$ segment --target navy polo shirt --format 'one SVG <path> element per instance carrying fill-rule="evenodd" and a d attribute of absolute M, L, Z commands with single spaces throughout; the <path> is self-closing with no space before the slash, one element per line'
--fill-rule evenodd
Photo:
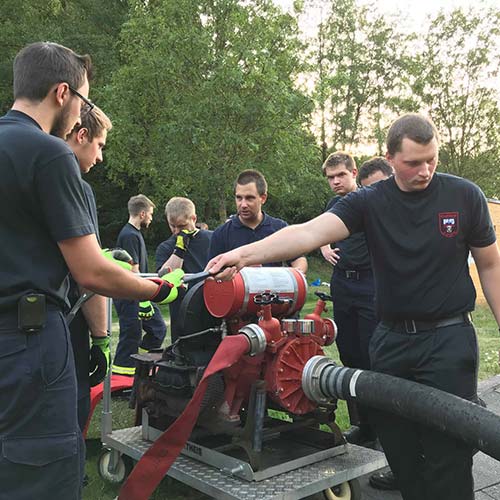
<path fill-rule="evenodd" d="M 93 233 L 95 229 L 89 217 L 80 171 L 75 155 L 63 140 L 46 134 L 33 119 L 22 112 L 11 110 L 0 121 L 0 239 L 2 243 L 0 247 L 1 276 L 0 285 L 0 311 L 12 309 L 23 294 L 34 291 L 46 294 L 50 300 L 61 306 L 65 305 L 69 282 L 67 278 L 68 268 L 56 242 Z"/>
<path fill-rule="evenodd" d="M 232 216 L 230 219 L 216 229 L 213 233 L 208 254 L 209 260 L 218 255 L 251 243 L 261 240 L 287 226 L 288 225 L 284 220 L 270 216 L 263 211 L 263 219 L 259 225 L 253 229 L 243 224 L 237 215 Z M 265 266 L 279 267 L 283 265 L 282 261 L 266 264 Z"/>

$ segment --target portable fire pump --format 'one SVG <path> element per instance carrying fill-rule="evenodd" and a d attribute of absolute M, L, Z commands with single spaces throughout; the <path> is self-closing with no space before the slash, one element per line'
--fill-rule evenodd
<path fill-rule="evenodd" d="M 262 479 L 345 451 L 345 442 L 335 422 L 336 400 L 319 405 L 308 398 L 302 388 L 302 375 L 305 365 L 313 356 L 324 356 L 323 347 L 334 343 L 337 328 L 331 318 L 320 316 L 327 311 L 326 302 L 331 299 L 320 292 L 314 311 L 299 320 L 298 315 L 306 300 L 307 284 L 303 274 L 292 268 L 249 267 L 241 270 L 231 281 L 221 282 L 209 280 L 191 286 L 182 300 L 176 333 L 179 339 L 161 353 L 136 356 L 138 364 L 134 386 L 134 406 L 147 438 L 153 441 L 180 415 L 190 400 L 207 366 L 223 338 L 232 335 L 244 335 L 248 342 L 248 352 L 235 364 L 210 377 L 197 422 L 183 453 L 227 470 L 230 474 L 249 479 Z M 320 431 L 320 424 L 327 424 L 332 432 Z"/>

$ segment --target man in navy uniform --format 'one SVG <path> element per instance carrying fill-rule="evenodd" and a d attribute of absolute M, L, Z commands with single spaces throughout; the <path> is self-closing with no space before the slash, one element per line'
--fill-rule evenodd
<path fill-rule="evenodd" d="M 135 372 L 135 360 L 130 356 L 139 352 L 146 352 L 160 348 L 166 334 L 166 324 L 157 305 L 147 301 L 140 302 L 131 300 L 115 299 L 114 303 L 119 319 L 120 330 L 119 339 L 113 364 L 112 371 L 116 374 L 133 376 Z M 132 258 L 132 271 L 136 273 L 148 273 L 148 257 L 145 242 L 141 231 L 151 225 L 155 204 L 143 194 L 139 194 L 130 198 L 128 204 L 129 220 L 121 230 L 117 239 L 117 247 L 124 249 Z"/>
<path fill-rule="evenodd" d="M 323 257 L 334 266 L 330 285 L 333 302 L 334 318 L 338 328 L 336 343 L 342 363 L 350 368 L 370 369 L 368 347 L 371 336 L 377 324 L 374 299 L 375 289 L 371 263 L 364 233 L 359 232 L 340 242 L 323 246 L 321 250 Z M 322 171 L 335 195 L 328 204 L 326 210 L 330 209 L 345 196 L 357 190 L 357 177 L 358 171 L 353 157 L 346 152 L 338 151 L 329 155 L 322 167 Z M 348 442 L 359 444 L 368 444 L 376 439 L 375 433 L 369 421 L 368 410 L 352 401 L 347 402 L 351 426 L 344 434 Z M 378 172 L 380 179 L 385 179 L 392 174 L 392 169 L 385 159 L 381 159 Z M 376 178 L 363 180 L 367 184 Z M 366 170 L 370 165 L 363 165 Z"/>
<path fill-rule="evenodd" d="M 173 197 L 167 203 L 165 209 L 165 218 L 173 235 L 156 248 L 155 261 L 156 271 L 161 274 L 180 268 L 186 273 L 198 273 L 204 269 L 208 261 L 208 250 L 210 243 L 212 231 L 196 228 L 197 217 L 194 203 L 189 198 L 179 197 Z M 185 294 L 184 290 L 179 292 L 179 299 L 170 304 L 170 328 L 172 344 L 177 338 L 177 321 L 182 298 Z"/>
<path fill-rule="evenodd" d="M 386 158 L 394 169 L 394 176 L 343 197 L 331 210 L 308 222 L 287 228 L 261 241 L 237 249 L 212 259 L 206 267 L 220 279 L 228 279 L 242 266 L 276 261 L 307 252 L 333 241 L 338 242 L 359 231 L 364 231 L 371 255 L 375 279 L 377 316 L 381 319 L 370 341 L 370 361 L 372 370 L 431 386 L 472 401 L 477 402 L 477 381 L 478 355 L 476 334 L 470 318 L 476 295 L 467 262 L 470 251 L 475 261 L 484 293 L 497 322 L 500 322 L 500 256 L 485 196 L 473 182 L 450 175 L 435 173 L 438 161 L 439 139 L 433 123 L 423 115 L 407 114 L 392 123 L 388 133 Z M 474 496 L 472 469 L 472 449 L 461 442 L 398 416 L 377 411 L 376 430 L 405 500 L 435 499 L 446 500 L 472 500 Z"/>
<path fill-rule="evenodd" d="M 255 241 L 260 240 L 287 226 L 286 221 L 271 216 L 263 211 L 262 207 L 267 200 L 267 183 L 262 173 L 256 170 L 249 169 L 244 171 L 239 174 L 234 184 L 234 191 L 237 213 L 231 217 L 214 231 L 209 248 L 209 258 Z M 301 255 L 290 260 L 286 263 L 306 274 L 307 270 L 307 259 Z M 266 265 L 282 266 L 284 262 L 273 262 Z"/>
<path fill-rule="evenodd" d="M 0 204 L 1 271 L 0 290 L 0 442 L 0 481 L 2 497 L 15 500 L 50 499 L 55 495 L 66 500 L 80 500 L 84 462 L 84 445 L 78 424 L 76 382 L 72 350 L 65 315 L 69 305 L 67 299 L 69 270 L 80 286 L 104 295 L 165 302 L 176 298 L 179 275 L 167 276 L 162 280 L 142 280 L 121 268 L 101 253 L 88 212 L 76 158 L 64 140 L 80 120 L 81 113 L 93 107 L 88 98 L 91 63 L 89 56 L 79 56 L 66 47 L 51 42 L 38 42 L 21 49 L 14 61 L 14 103 L 11 110 L 0 120 Z"/>
<path fill-rule="evenodd" d="M 70 326 L 72 346 L 75 359 L 78 393 L 78 419 L 81 431 L 85 428 L 90 410 L 90 387 L 99 384 L 104 378 L 109 368 L 110 352 L 109 344 L 110 340 L 108 331 L 106 297 L 96 294 L 83 304 L 72 320 Z M 77 158 L 81 174 L 86 174 L 97 164 L 103 162 L 103 153 L 106 143 L 108 131 L 112 129 L 112 123 L 105 113 L 95 105 L 92 110 L 82 113 L 80 121 L 73 129 L 66 141 Z M 82 179 L 85 199 L 96 237 L 100 245 L 96 202 L 94 192 L 89 183 Z M 75 281 L 71 279 L 71 289 L 69 295 L 72 307 L 77 302 L 81 295 L 87 291 L 80 288 Z M 89 344 L 89 331 L 92 342 L 92 350 Z"/>

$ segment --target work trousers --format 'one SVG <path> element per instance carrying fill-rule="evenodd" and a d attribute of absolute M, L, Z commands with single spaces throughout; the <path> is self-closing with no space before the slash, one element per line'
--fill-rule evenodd
<path fill-rule="evenodd" d="M 119 318 L 120 334 L 113 365 L 113 371 L 117 367 L 135 368 L 135 362 L 130 356 L 133 354 L 137 354 L 139 347 L 148 351 L 154 349 L 160 348 L 166 335 L 166 325 L 157 304 L 152 304 L 155 311 L 153 318 L 146 320 L 142 320 L 138 319 L 139 305 L 138 301 L 120 300 L 114 300 L 114 304 Z M 144 329 L 145 335 L 141 336 Z"/>
<path fill-rule="evenodd" d="M 69 327 L 70 328 L 72 347 L 74 355 L 75 366 L 77 382 L 77 397 L 78 419 L 80 429 L 82 432 L 86 425 L 90 410 L 89 356 L 90 358 L 89 331 L 88 325 L 81 309 L 75 316 Z"/>
<path fill-rule="evenodd" d="M 341 362 L 347 367 L 365 369 L 370 369 L 369 350 L 369 342 L 377 324 L 374 301 L 374 283 L 372 274 L 366 271 L 349 278 L 341 270 L 335 269 L 331 283 L 331 294 L 333 301 L 333 317 L 338 329 L 336 343 L 339 353 Z M 362 427 L 367 438 L 375 437 L 369 421 L 369 409 L 352 402 L 349 405 L 350 424 Z"/>
<path fill-rule="evenodd" d="M 465 321 L 461 324 L 410 334 L 406 333 L 401 323 L 395 325 L 379 323 L 370 342 L 371 370 L 410 380 L 448 392 L 468 400 L 477 401 L 477 385 L 478 351 L 476 335 L 472 325 Z M 455 439 L 403 418 L 387 413 L 374 410 L 371 415 L 390 466 L 396 475 L 404 500 L 470 500 L 474 499 L 472 468 L 472 448 Z"/>
<path fill-rule="evenodd" d="M 70 500 L 80 500 L 84 463 L 84 443 L 77 422 L 76 379 L 73 357 L 68 328 L 61 311 L 49 305 L 45 327 L 36 333 L 25 333 L 17 329 L 17 313 L 0 314 L 0 429 L 0 500 L 51 500 L 55 497 Z"/>

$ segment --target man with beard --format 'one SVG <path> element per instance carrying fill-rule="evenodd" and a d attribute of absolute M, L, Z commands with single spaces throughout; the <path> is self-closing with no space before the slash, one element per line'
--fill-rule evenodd
<path fill-rule="evenodd" d="M 141 350 L 147 352 L 161 347 L 166 334 L 166 326 L 160 311 L 158 307 L 149 301 L 140 302 L 127 300 L 115 300 L 114 304 L 119 318 L 120 333 L 112 370 L 116 374 L 133 376 L 135 372 L 135 363 L 131 355 L 136 354 Z M 120 231 L 117 241 L 117 246 L 127 251 L 132 258 L 132 271 L 136 273 L 148 273 L 148 256 L 141 230 L 148 228 L 152 221 L 155 204 L 143 194 L 139 194 L 130 198 L 128 204 L 129 218 L 128 222 Z M 144 329 L 145 335 L 141 336 Z"/>
<path fill-rule="evenodd" d="M 102 382 L 109 368 L 110 351 L 109 344 L 110 340 L 107 328 L 107 318 L 106 297 L 96 294 L 84 303 L 74 317 L 70 325 L 71 338 L 75 362 L 78 392 L 78 418 L 80 429 L 84 430 L 90 410 L 90 388 Z M 80 123 L 75 126 L 67 139 L 67 143 L 75 154 L 77 158 L 81 174 L 86 174 L 98 163 L 103 162 L 103 151 L 106 144 L 107 134 L 112 127 L 111 121 L 100 108 L 94 106 L 92 110 L 82 113 Z M 82 179 L 82 184 L 86 203 L 98 242 L 100 243 L 95 195 L 90 184 Z M 72 307 L 86 290 L 81 289 L 72 278 L 69 296 Z M 89 345 L 89 330 L 92 338 L 92 350 Z"/>
<path fill-rule="evenodd" d="M 439 149 L 438 133 L 430 119 L 418 114 L 407 114 L 392 123 L 388 133 L 386 158 L 394 170 L 394 176 L 344 196 L 331 210 L 308 222 L 284 229 L 264 240 L 233 250 L 210 261 L 206 267 L 220 279 L 230 279 L 238 269 L 249 265 L 285 259 L 346 238 L 351 234 L 364 231 L 375 277 L 377 315 L 380 320 L 371 339 L 369 347 L 371 370 L 431 386 L 477 403 L 477 383 L 478 357 L 477 340 L 470 313 L 474 308 L 476 295 L 467 262 L 470 251 L 475 261 L 485 296 L 497 322 L 500 322 L 500 256 L 485 196 L 471 181 L 446 174 L 436 173 Z M 472 500 L 474 496 L 471 447 L 451 437 L 395 415 L 373 411 L 376 430 L 405 500 L 435 499 L 446 500 Z"/>
<path fill-rule="evenodd" d="M 68 269 L 81 286 L 101 294 L 139 300 L 171 301 L 177 296 L 178 277 L 168 276 L 156 281 L 139 279 L 102 255 L 86 205 L 77 162 L 73 153 L 63 140 L 80 120 L 81 112 L 93 106 L 88 97 L 91 62 L 89 56 L 79 56 L 66 47 L 48 42 L 38 42 L 21 49 L 14 61 L 14 105 L 0 121 L 0 239 L 1 281 L 0 286 L 0 439 L 2 450 L 0 457 L 0 481 L 2 498 L 21 500 L 48 500 L 56 495 L 67 500 L 80 500 L 84 461 L 84 445 L 78 425 L 74 363 L 64 314 L 68 307 Z"/>

